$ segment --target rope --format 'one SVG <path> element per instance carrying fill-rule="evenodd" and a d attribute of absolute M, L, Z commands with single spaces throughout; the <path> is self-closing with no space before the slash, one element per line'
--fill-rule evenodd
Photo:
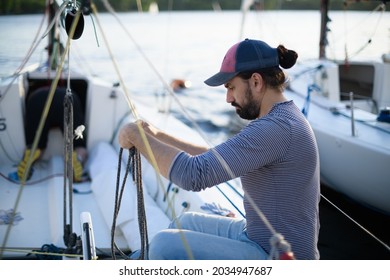
<path fill-rule="evenodd" d="M 68 38 L 65 50 L 61 57 L 61 61 L 57 68 L 56 75 L 51 85 L 49 94 L 47 98 L 46 102 L 35 136 L 31 149 L 31 155 L 27 163 L 26 167 L 26 171 L 23 178 L 21 178 L 21 188 L 19 189 L 17 197 L 13 208 L 16 213 L 18 207 L 25 184 L 28 175 L 32 164 L 32 156 L 35 152 L 37 148 L 39 139 L 41 135 L 50 107 L 54 94 L 55 90 L 57 87 L 63 67 L 65 59 L 67 53 L 70 48 L 70 39 L 73 35 Z M 6 244 L 11 230 L 11 226 L 8 226 L 3 242 L 2 247 L 0 248 L 4 248 Z M 74 33 L 77 21 L 76 19 L 72 26 L 70 35 Z M 0 250 L 0 260 L 2 257 L 2 250 Z M 58 20 L 58 17 L 55 18 Z"/>
<path fill-rule="evenodd" d="M 113 221 L 111 231 L 111 248 L 112 258 L 115 259 L 115 252 L 114 248 L 120 251 L 118 247 L 117 247 L 114 239 L 116 226 L 116 222 L 119 211 L 123 193 L 124 188 L 127 178 L 128 172 L 131 162 L 131 158 L 129 157 L 128 159 L 126 171 L 123 180 L 122 187 L 119 194 L 120 170 L 121 172 L 121 160 L 123 151 L 122 147 L 119 151 L 118 164 L 117 176 L 116 185 L 115 201 L 114 206 Z"/>
<path fill-rule="evenodd" d="M 271 250 L 268 259 L 273 260 L 291 260 L 296 259 L 291 251 L 291 247 L 289 243 L 284 239 L 283 235 L 279 234 L 280 233 L 276 233 L 270 238 Z"/>
<path fill-rule="evenodd" d="M 25 185 L 31 185 L 29 186 L 36 185 L 47 180 L 49 180 L 56 177 L 63 177 L 64 174 L 62 173 L 57 173 L 35 180 L 36 181 L 30 180 L 30 181 L 25 183 Z M 0 177 L 1 177 L 5 180 L 16 185 L 20 185 L 20 182 L 17 182 L 11 179 L 6 175 L 5 174 L 0 172 Z"/>
<path fill-rule="evenodd" d="M 96 21 L 99 28 L 108 51 L 112 62 L 119 79 L 120 85 L 122 86 L 124 97 L 128 104 L 132 114 L 136 120 L 139 120 L 139 116 L 134 104 L 130 98 L 130 94 L 126 86 L 114 56 L 99 20 L 97 16 L 97 12 L 96 8 L 94 4 L 92 4 L 92 8 L 93 12 L 96 17 Z M 137 122 L 139 132 L 142 139 L 145 145 L 151 164 L 156 172 L 156 174 L 160 174 L 158 166 L 155 158 L 150 146 L 149 141 L 148 141 L 144 130 L 142 126 L 141 122 Z M 104 3 L 108 11 L 113 14 L 113 15 L 118 21 L 130 37 L 132 36 L 128 33 L 123 24 L 121 24 L 120 20 L 115 13 L 115 12 L 109 4 L 107 0 L 103 0 L 103 4 Z M 158 183 L 161 189 L 164 191 L 164 188 L 162 180 L 160 176 L 157 176 Z M 172 212 L 172 216 L 176 216 L 170 200 L 169 199 L 168 204 Z M 137 48 L 141 51 L 139 46 L 137 44 Z M 150 63 L 152 67 L 154 66 Z M 145 55 L 145 59 L 147 59 Z"/>
<path fill-rule="evenodd" d="M 79 248 L 80 244 L 77 244 L 80 239 L 73 231 L 73 162 L 72 158 L 73 148 L 73 141 L 74 137 L 73 132 L 73 99 L 72 92 L 70 88 L 70 71 L 68 71 L 67 88 L 64 98 L 64 185 L 63 183 L 64 191 L 64 238 L 64 242 L 67 247 L 66 252 L 69 253 Z M 67 43 L 67 50 L 64 54 L 63 58 L 68 54 L 68 69 L 70 69 L 69 65 L 70 61 L 70 41 L 73 37 L 81 14 L 81 10 L 78 10 L 70 30 Z M 69 214 L 69 223 L 67 224 L 68 221 L 67 214 Z M 67 206 L 67 196 L 69 200 L 69 202 Z M 64 65 L 63 60 L 60 65 Z"/>
<path fill-rule="evenodd" d="M 36 255 L 37 259 L 44 260 L 58 260 L 64 258 L 62 257 L 76 258 L 80 258 L 84 257 L 80 254 L 66 254 L 64 253 L 64 249 L 58 247 L 53 244 L 45 244 L 39 249 L 31 249 L 27 248 L 23 249 L 7 248 L 3 248 L 4 251 L 7 251 L 15 253 L 25 253 L 27 257 L 28 256 L 32 255 Z"/>
<path fill-rule="evenodd" d="M 0 95 L 0 104 L 1 104 L 3 100 L 8 93 L 15 81 L 19 76 L 19 75 L 22 71 L 43 38 L 43 36 L 38 40 L 39 35 L 43 27 L 43 24 L 47 14 L 47 10 L 42 17 L 42 18 L 38 29 L 31 45 L 27 53 L 19 66 L 14 72 L 11 76 L 12 78 L 5 89 Z M 9 159 L 14 162 L 17 162 L 17 160 L 13 159 L 11 155 L 9 153 L 4 147 L 2 142 L 0 140 L 0 147 L 1 147 L 3 151 L 5 156 Z M 14 145 L 13 141 L 9 141 L 12 145 L 14 151 L 18 151 Z M 11 138 L 8 131 L 6 130 L 5 132 L 9 138 Z M 0 113 L 2 110 L 0 106 L 0 108 Z"/>
<path fill-rule="evenodd" d="M 147 219 L 145 209 L 143 191 L 142 182 L 141 161 L 140 154 L 135 148 L 130 151 L 130 155 L 133 159 L 133 180 L 136 184 L 137 190 L 138 219 L 141 239 L 141 250 L 140 259 L 144 259 L 147 258 L 148 252 L 148 244 Z"/>
<path fill-rule="evenodd" d="M 199 126 L 196 122 L 190 115 L 184 106 L 180 101 L 177 95 L 175 94 L 170 86 L 159 72 L 152 62 L 142 50 L 140 46 L 133 37 L 117 15 L 115 11 L 110 4 L 108 0 L 102 0 L 103 3 L 108 12 L 113 15 L 126 34 L 133 43 L 138 51 L 156 75 L 163 85 L 165 89 L 174 100 L 178 104 L 186 118 L 190 121 L 194 128 L 210 147 L 210 142 L 202 131 Z M 122 87 L 126 88 L 124 83 L 125 82 L 121 81 Z M 127 89 L 124 90 L 127 92 Z"/>
<path fill-rule="evenodd" d="M 368 46 L 372 43 L 372 39 L 375 35 L 379 27 L 380 21 L 381 23 L 382 18 L 386 11 L 386 7 L 385 3 L 380 3 L 379 5 L 374 8 L 368 16 L 363 19 L 360 23 L 356 24 L 351 28 L 348 31 L 347 24 L 348 23 L 347 14 L 348 10 L 346 5 L 343 11 L 344 11 L 344 51 L 345 55 L 344 60 L 346 63 L 352 58 L 356 56 L 360 53 Z M 353 32 L 361 32 L 361 30 L 360 26 L 362 25 L 366 25 L 368 23 L 364 22 L 369 17 L 379 12 L 380 13 L 375 26 L 373 28 L 372 32 L 368 36 L 368 38 L 366 42 L 360 47 L 351 55 L 349 55 L 348 48 L 347 43 L 348 45 L 348 34 L 352 33 Z M 336 42 L 340 39 L 336 38 L 335 37 L 334 42 Z"/>
<path fill-rule="evenodd" d="M 321 197 L 326 201 L 332 206 L 336 209 L 347 218 L 355 224 L 362 230 L 370 236 L 379 243 L 386 249 L 390 252 L 390 246 L 381 240 L 367 229 L 361 225 L 355 220 L 340 208 L 333 203 L 327 198 L 322 194 L 321 193 Z"/>
<path fill-rule="evenodd" d="M 47 28 L 39 39 L 39 41 L 37 38 L 42 28 L 45 17 L 47 15 L 47 11 L 45 12 L 45 16 L 43 17 L 35 39 L 34 39 L 32 44 L 24 59 L 23 59 L 21 64 L 12 75 L 13 77 L 9 84 L 3 93 L 0 97 L 0 103 L 5 97 L 14 82 L 18 77 L 18 76 L 22 71 L 36 49 L 44 38 L 45 38 L 56 22 L 58 22 L 59 17 L 65 8 L 66 6 L 66 2 L 64 2 Z M 46 1 L 46 7 L 48 4 L 49 0 Z"/>
<path fill-rule="evenodd" d="M 69 234 L 71 234 L 73 230 L 73 201 L 72 197 L 73 189 L 73 163 L 72 159 L 73 145 L 73 101 L 72 92 L 68 88 L 66 94 L 64 98 L 64 178 L 64 218 L 64 237 L 65 243 L 69 249 L 75 245 L 75 241 L 74 238 L 68 238 Z M 67 215 L 69 213 L 69 220 L 68 222 Z M 70 200 L 67 204 L 67 197 Z"/>
<path fill-rule="evenodd" d="M 126 171 L 123 179 L 121 188 L 119 188 L 120 177 L 123 148 L 120 148 L 119 152 L 118 167 L 116 184 L 116 188 L 113 221 L 111 231 L 111 248 L 112 258 L 116 260 L 115 253 L 115 248 L 124 258 L 128 259 L 128 257 L 120 250 L 116 244 L 114 239 L 116 227 L 116 222 L 119 212 L 123 194 L 129 170 L 131 170 L 133 182 L 135 183 L 137 190 L 137 207 L 138 215 L 139 231 L 141 239 L 141 251 L 139 259 L 146 259 L 148 255 L 148 246 L 149 242 L 148 240 L 147 223 L 144 200 L 142 183 L 141 162 L 140 154 L 134 147 L 129 150 L 129 155 L 127 163 Z"/>
<path fill-rule="evenodd" d="M 221 189 L 217 184 L 216 186 L 215 186 L 218 190 L 228 201 L 240 214 L 244 219 L 246 217 L 244 213 L 242 213 L 242 212 L 235 204 Z M 232 189 L 233 189 L 235 188 L 230 185 Z M 240 196 L 242 195 L 240 194 L 239 194 Z"/>
<path fill-rule="evenodd" d="M 114 10 L 107 0 L 102 0 L 105 7 L 115 18 L 131 40 L 135 45 L 137 49 L 158 77 L 163 84 L 166 89 L 182 110 L 186 117 L 190 120 L 193 125 L 195 129 L 210 147 L 210 143 L 198 125 L 189 114 L 188 112 L 181 103 L 170 87 L 165 81 L 162 76 L 154 66 L 131 35 L 119 18 L 116 14 Z M 103 33 L 102 34 L 104 39 L 112 60 L 115 68 L 120 79 L 120 82 L 124 90 L 126 98 L 132 110 L 133 114 L 135 114 L 136 119 L 138 119 L 136 110 L 133 104 L 128 97 L 129 95 L 127 89 L 123 80 L 120 74 L 119 68 L 115 60 L 112 52 L 108 46 L 108 42 Z M 139 131 L 148 151 L 154 169 L 158 171 L 158 167 L 153 154 L 142 127 L 141 126 L 139 121 L 138 123 Z M 258 207 L 254 204 L 253 199 L 250 198 L 248 193 L 246 196 L 256 211 L 258 215 L 264 222 L 268 226 L 270 231 L 275 232 L 265 216 Z M 230 175 L 234 178 L 236 178 L 225 161 L 216 151 L 212 149 L 212 151 L 219 161 Z M 101 30 L 102 29 L 98 20 L 97 22 Z M 95 15 L 97 11 L 93 5 Z M 162 184 L 159 185 L 163 188 Z M 174 211 L 173 207 L 171 211 Z"/>

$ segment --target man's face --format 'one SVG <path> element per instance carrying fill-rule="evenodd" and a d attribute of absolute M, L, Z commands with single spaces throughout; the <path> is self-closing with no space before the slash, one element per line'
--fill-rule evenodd
<path fill-rule="evenodd" d="M 243 119 L 249 120 L 253 120 L 259 117 L 260 113 L 260 107 L 261 103 L 256 99 L 250 86 L 249 80 L 244 80 L 238 77 L 236 77 L 225 84 L 227 91 L 226 101 L 236 108 L 236 113 Z"/>

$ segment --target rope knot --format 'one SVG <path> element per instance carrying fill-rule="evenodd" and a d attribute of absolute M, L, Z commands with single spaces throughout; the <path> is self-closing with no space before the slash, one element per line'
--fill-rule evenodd
<path fill-rule="evenodd" d="M 289 243 L 285 240 L 283 235 L 279 233 L 276 233 L 270 238 L 271 250 L 270 254 L 269 259 L 291 260 L 295 259 L 294 255 L 291 251 L 291 247 Z"/>

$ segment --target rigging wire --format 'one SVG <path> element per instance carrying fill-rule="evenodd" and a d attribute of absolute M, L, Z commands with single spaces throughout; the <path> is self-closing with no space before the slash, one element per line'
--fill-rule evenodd
<path fill-rule="evenodd" d="M 136 120 L 139 120 L 139 116 L 134 104 L 130 98 L 130 94 L 126 86 L 120 71 L 117 63 L 104 32 L 97 15 L 97 10 L 94 4 L 92 4 L 92 9 L 95 16 L 97 24 L 102 33 L 102 36 L 110 56 L 112 62 L 119 79 L 121 85 L 123 90 L 124 96 L 128 104 L 132 114 Z M 157 174 L 160 174 L 158 166 L 151 148 L 146 136 L 145 132 L 142 126 L 141 122 L 137 122 L 138 128 L 142 139 L 145 144 L 147 152 L 151 161 L 151 164 L 156 171 Z M 161 189 L 164 189 L 163 184 L 160 176 L 157 176 L 159 183 Z M 119 20 L 116 15 L 114 11 L 114 16 Z M 104 1 L 105 4 L 106 0 L 102 0 Z M 172 202 L 167 202 L 170 203 Z"/>
<path fill-rule="evenodd" d="M 64 2 L 61 6 L 60 8 L 53 19 L 49 24 L 49 25 L 42 36 L 37 41 L 35 38 L 25 58 L 23 59 L 21 64 L 17 69 L 12 76 L 13 77 L 8 86 L 4 92 L 0 97 L 0 104 L 8 92 L 14 82 L 22 72 L 23 71 L 25 66 L 31 57 L 34 52 L 41 42 L 47 35 L 53 27 L 56 22 L 58 22 L 59 17 L 66 7 L 66 2 Z M 41 26 L 37 33 L 37 37 L 41 30 Z M 45 18 L 45 16 L 44 16 L 41 23 L 42 25 Z M 48 12 L 46 10 L 45 14 L 46 16 Z M 47 0 L 48 4 L 49 0 Z"/>
<path fill-rule="evenodd" d="M 177 97 L 169 85 L 165 80 L 161 74 L 154 65 L 144 52 L 141 47 L 137 42 L 117 15 L 115 11 L 110 4 L 108 0 L 102 0 L 104 4 L 106 9 L 111 13 L 125 32 L 128 37 L 133 43 L 138 51 L 162 83 L 164 87 L 171 96 L 177 103 L 187 118 L 188 118 L 202 138 L 210 145 L 210 143 L 207 138 L 202 131 L 199 126 L 190 115 L 184 106 Z M 124 84 L 123 81 L 120 83 Z"/>
<path fill-rule="evenodd" d="M 208 145 L 211 146 L 211 142 L 210 142 L 194 119 L 191 116 L 188 111 L 180 101 L 169 85 L 164 79 L 157 69 L 151 61 L 147 56 L 123 23 L 119 18 L 114 10 L 110 4 L 108 0 L 102 0 L 105 7 L 114 17 L 125 32 L 126 34 L 133 43 L 138 51 L 162 83 L 164 87 L 175 101 L 176 101 L 179 106 L 184 114 L 189 120 L 199 134 Z M 128 93 L 124 82 L 121 78 L 121 83 L 124 88 L 127 97 Z M 116 69 L 119 74 L 119 70 L 116 63 Z M 111 56 L 113 57 L 111 54 L 112 52 L 109 50 Z M 137 120 L 139 116 L 135 116 Z M 106 39 L 106 45 L 108 45 Z M 135 112 L 135 107 L 134 110 Z"/>
<path fill-rule="evenodd" d="M 183 112 L 189 120 L 193 123 L 194 127 L 207 143 L 209 143 L 205 137 L 195 121 L 189 115 L 184 107 L 180 102 L 169 86 L 164 80 L 157 70 L 142 50 L 135 40 L 124 26 L 116 15 L 115 12 L 110 5 L 107 0 L 103 0 L 104 3 L 107 10 L 114 15 L 114 16 L 125 31 L 126 33 L 133 42 L 138 50 L 149 65 L 163 83 L 164 86 L 168 92 L 175 100 L 181 108 Z M 252 198 L 246 193 L 246 197 L 251 205 L 253 206 L 258 216 L 262 219 L 269 229 L 271 233 L 275 236 L 277 233 L 259 208 L 255 204 Z M 384 11 L 383 3 L 375 9 L 375 11 L 381 9 Z M 215 153 L 221 162 L 223 162 L 223 160 L 219 155 Z M 379 23 L 379 19 L 377 25 L 375 29 L 377 29 Z M 227 166 L 225 163 L 224 165 L 226 168 Z M 375 30 L 374 32 L 373 34 L 375 34 Z"/>
<path fill-rule="evenodd" d="M 1 101 L 1 96 L 0 99 Z M 69 55 L 69 52 L 68 53 Z M 259 211 L 260 211 L 260 210 L 259 209 Z M 363 227 L 363 229 L 364 229 L 364 228 Z"/>
<path fill-rule="evenodd" d="M 21 64 L 19 66 L 14 72 L 11 76 L 12 78 L 5 89 L 0 95 L 0 105 L 3 100 L 8 93 L 15 81 L 19 76 L 25 69 L 25 66 L 30 59 L 32 55 L 41 42 L 45 37 L 53 26 L 56 21 L 59 17 L 59 16 L 65 8 L 65 1 L 59 10 L 57 14 L 54 18 L 50 23 L 48 28 L 44 32 L 43 36 L 38 37 L 41 31 L 43 26 L 43 24 L 48 12 L 46 8 L 44 15 L 31 45 L 26 55 L 23 59 Z M 7 154 L 7 158 L 13 161 L 12 158 L 3 146 L 3 145 L 0 141 L 0 145 L 6 156 Z M 13 141 L 10 141 L 15 151 L 18 150 L 13 146 Z M 48 7 L 48 0 L 46 2 L 46 7 Z M 7 133 L 8 137 L 10 137 L 8 131 Z M 1 111 L 1 106 L 0 109 Z M 38 38 L 39 37 L 39 41 Z"/>
<path fill-rule="evenodd" d="M 194 128 L 207 144 L 209 146 L 211 146 L 210 142 L 207 138 L 194 119 L 190 115 L 187 110 L 174 93 L 170 86 L 167 83 L 151 61 L 143 51 L 142 49 L 119 18 L 114 10 L 110 4 L 108 0 L 102 0 L 105 7 L 114 17 L 125 32 L 126 34 L 133 43 L 142 56 L 162 83 L 168 92 L 178 104 L 184 114 L 190 121 Z M 160 173 L 152 151 L 144 134 L 143 128 L 139 126 L 142 138 L 148 149 L 148 155 L 151 157 L 152 165 L 159 175 Z M 231 176 L 233 178 L 235 177 L 227 164 L 221 156 L 213 149 L 210 149 Z M 114 59 L 115 68 L 120 78 L 122 87 L 123 87 L 126 94 L 125 97 L 129 96 L 127 89 L 123 80 L 120 75 L 118 67 Z M 113 56 L 103 32 L 103 38 L 105 39 L 108 50 L 113 60 Z M 135 108 L 133 104 L 129 101 L 128 101 L 132 106 L 131 108 L 134 113 L 135 112 Z M 163 190 L 163 185 L 160 179 L 160 185 Z M 138 115 L 134 117 L 138 120 Z M 103 29 L 100 27 L 101 31 Z"/>
<path fill-rule="evenodd" d="M 53 174 L 44 178 L 41 178 L 37 180 L 33 181 L 29 181 L 24 184 L 26 185 L 34 185 L 38 184 L 47 180 L 49 180 L 56 177 L 62 177 L 65 175 L 62 173 L 55 173 L 57 174 Z M 0 177 L 1 177 L 8 181 L 9 182 L 14 183 L 16 185 L 20 185 L 20 182 L 17 182 L 9 178 L 9 177 L 2 173 L 0 173 Z"/>
<path fill-rule="evenodd" d="M 346 6 L 343 11 L 344 21 L 344 32 L 342 36 L 344 40 L 344 60 L 347 62 L 352 58 L 358 55 L 367 47 L 371 44 L 373 39 L 379 28 L 379 25 L 382 20 L 384 15 L 386 11 L 386 6 L 384 3 L 380 3 L 364 18 L 360 22 L 356 24 L 352 27 L 348 28 L 347 24 L 349 21 L 347 17 L 348 11 Z M 375 25 L 372 30 L 372 32 L 368 35 L 368 39 L 364 42 L 362 46 L 361 46 L 351 54 L 349 49 L 348 44 L 349 39 L 348 38 L 350 33 L 357 32 L 361 35 L 361 30 L 360 26 L 365 25 L 365 21 L 370 17 L 377 14 L 379 12 L 380 12 Z M 339 39 L 338 38 L 334 38 L 333 41 L 338 43 Z"/>
<path fill-rule="evenodd" d="M 168 92 L 178 104 L 184 114 L 191 122 L 194 125 L 195 129 L 210 147 L 210 143 L 198 125 L 189 114 L 185 107 L 181 103 L 173 91 L 153 64 L 143 51 L 139 45 L 121 21 L 110 4 L 108 0 L 102 0 L 105 7 L 115 18 L 131 40 L 135 45 L 137 49 L 148 64 L 161 81 Z M 259 208 L 255 205 L 253 200 L 247 192 L 245 196 L 248 201 L 254 209 L 256 213 L 264 222 L 264 223 L 272 234 L 274 237 L 276 234 L 276 232 L 265 216 Z M 152 156 L 152 164 L 157 171 L 158 169 L 157 162 L 156 164 L 153 153 L 147 140 L 145 134 L 141 125 L 138 125 L 139 130 L 141 135 L 148 150 L 149 156 Z M 217 159 L 224 167 L 226 171 L 230 174 L 231 178 L 235 178 L 236 177 L 233 173 L 230 168 L 220 154 L 217 153 L 214 149 L 210 149 Z M 122 79 L 121 80 L 122 87 L 125 89 L 126 95 L 126 99 L 129 96 L 125 85 Z M 128 101 L 131 107 L 136 113 L 134 105 L 129 99 Z M 114 59 L 115 67 L 119 73 L 119 69 Z M 113 60 L 112 52 L 110 51 L 112 58 Z M 135 119 L 138 119 L 137 115 Z M 142 122 L 136 122 L 139 124 Z M 109 45 L 106 43 L 107 47 Z"/>
<path fill-rule="evenodd" d="M 321 193 L 321 197 L 325 200 L 336 209 L 346 217 L 360 228 L 378 242 L 386 249 L 390 252 L 390 246 L 385 243 L 364 227 L 361 225 L 355 220 L 340 208 L 323 195 Z"/>
<path fill-rule="evenodd" d="M 31 153 L 26 165 L 26 170 L 20 182 L 20 188 L 18 192 L 17 197 L 14 204 L 13 210 L 14 212 L 12 218 L 16 212 L 18 208 L 22 193 L 24 189 L 26 181 L 32 165 L 32 158 L 36 150 L 37 150 L 38 142 L 41 136 L 43 128 L 47 118 L 54 95 L 56 89 L 62 72 L 63 67 L 65 63 L 65 58 L 70 48 L 71 38 L 72 38 L 76 28 L 77 20 L 72 23 L 70 32 L 70 36 L 68 37 L 65 49 L 61 57 L 61 61 L 56 70 L 56 74 L 54 79 L 53 79 L 47 99 L 41 117 L 34 139 L 31 149 Z M 7 228 L 3 242 L 2 247 L 0 248 L 4 248 L 7 243 L 8 239 L 11 230 L 12 220 Z M 59 12 L 55 18 L 58 20 L 59 18 Z M 2 256 L 2 250 L 0 250 L 0 260 Z M 51 26 L 53 27 L 55 22 Z"/>
<path fill-rule="evenodd" d="M 130 95 L 125 84 L 120 71 L 117 63 L 114 57 L 103 30 L 100 24 L 100 22 L 97 16 L 97 10 L 94 4 L 92 4 L 92 8 L 94 15 L 95 13 L 97 23 L 100 29 L 111 59 L 120 81 L 121 86 L 122 86 L 126 101 L 127 101 L 132 113 L 136 120 L 139 120 L 138 114 L 136 109 L 130 98 Z M 142 122 L 137 121 L 138 129 L 140 133 L 142 139 L 145 144 L 147 152 L 150 158 L 151 164 L 156 172 L 156 174 L 160 174 L 158 166 L 151 148 L 146 136 L 145 132 L 142 126 Z M 147 58 L 142 51 L 142 50 L 132 37 L 130 34 L 121 22 L 107 0 L 102 0 L 108 11 L 110 11 L 127 33 L 136 45 L 138 50 L 143 54 L 144 58 L 148 61 L 150 66 L 153 68 L 162 81 L 162 77 L 155 68 L 151 62 Z M 188 253 L 189 259 L 193 258 L 192 253 L 189 247 L 188 243 L 185 239 L 184 235 L 181 231 L 181 236 L 185 249 Z M 170 208 L 174 217 L 176 216 L 174 207 L 171 205 L 172 201 L 168 199 L 168 205 Z M 160 176 L 157 176 L 161 189 L 164 189 L 162 181 Z M 166 82 L 164 80 L 164 84 L 169 88 Z"/>
<path fill-rule="evenodd" d="M 372 39 L 377 31 L 379 26 L 380 21 L 381 21 L 385 11 L 386 11 L 386 5 L 383 3 L 381 3 L 370 13 L 373 14 L 376 12 L 381 10 L 380 16 L 378 18 L 375 27 L 369 37 L 369 38 L 365 44 L 356 51 L 355 52 L 351 57 L 351 58 L 356 56 L 366 48 L 372 41 Z"/>
<path fill-rule="evenodd" d="M 329 200 L 326 196 L 321 193 L 321 197 L 340 212 L 341 214 L 345 216 L 358 226 L 365 232 L 382 245 L 387 249 L 390 250 L 388 245 L 382 241 L 372 233 L 369 231 L 355 220 L 348 215 L 335 204 Z M 343 108 L 330 107 L 323 104 L 317 101 L 311 100 L 309 101 L 322 109 L 331 111 L 333 114 L 337 114 L 350 119 L 351 116 L 347 114 L 342 112 Z M 317 71 L 322 71 L 324 65 L 320 64 L 319 66 L 313 67 L 308 68 L 299 73 L 295 74 L 295 78 L 299 78 L 303 75 L 308 74 L 314 76 Z M 355 120 L 360 123 L 371 127 L 378 130 L 382 131 L 386 133 L 390 133 L 390 130 L 376 126 L 365 120 Z M 289 90 L 298 95 L 304 97 L 304 95 L 290 87 L 289 86 Z"/>

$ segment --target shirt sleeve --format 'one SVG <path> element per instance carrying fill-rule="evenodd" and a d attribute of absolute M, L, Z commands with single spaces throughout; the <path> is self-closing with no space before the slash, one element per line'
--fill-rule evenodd
<path fill-rule="evenodd" d="M 226 141 L 202 154 L 195 156 L 182 152 L 177 155 L 172 164 L 169 173 L 169 179 L 174 183 L 186 190 L 199 191 L 243 175 L 276 162 L 282 159 L 289 147 L 291 140 L 291 132 L 290 123 L 286 120 L 275 118 L 263 118 L 251 122 L 242 131 Z"/>

